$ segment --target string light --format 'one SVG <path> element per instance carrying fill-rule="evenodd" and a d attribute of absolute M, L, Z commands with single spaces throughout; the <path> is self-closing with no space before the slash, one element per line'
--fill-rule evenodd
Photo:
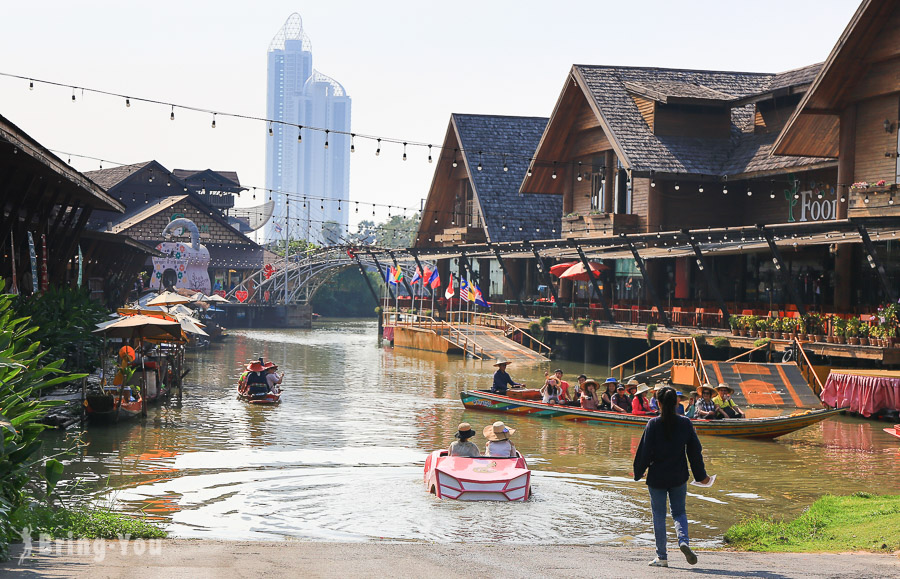
<path fill-rule="evenodd" d="M 126 108 L 130 108 L 131 105 L 129 97 L 125 99 L 125 104 Z"/>
<path fill-rule="evenodd" d="M 578 182 L 581 182 L 583 179 L 581 170 L 582 164 L 582 163 L 580 160 L 578 163 L 579 170 L 576 178 Z"/>
<path fill-rule="evenodd" d="M 351 133 L 351 144 L 350 151 L 351 153 L 355 153 L 355 134 L 353 133 Z"/>
<path fill-rule="evenodd" d="M 480 150 L 479 153 L 479 161 L 477 166 L 477 170 L 480 171 L 484 170 L 483 169 L 483 167 L 481 159 L 482 152 Z"/>
<path fill-rule="evenodd" d="M 381 148 L 381 138 L 378 138 L 377 141 L 377 148 L 375 154 L 376 156 L 380 156 Z"/>
<path fill-rule="evenodd" d="M 698 186 L 698 191 L 699 193 L 703 193 L 704 191 L 703 183 Z"/>
<path fill-rule="evenodd" d="M 430 143 L 428 146 L 428 162 L 430 165 L 433 161 L 432 156 L 432 146 Z"/>
<path fill-rule="evenodd" d="M 72 91 L 72 93 L 71 98 L 72 102 L 76 102 L 75 89 L 73 86 Z"/>
<path fill-rule="evenodd" d="M 680 188 L 680 186 L 677 181 L 674 186 L 674 188 L 677 192 Z"/>
<path fill-rule="evenodd" d="M 170 116 L 170 120 L 173 121 L 175 120 L 174 106 L 172 106 L 171 109 Z"/>
<path fill-rule="evenodd" d="M 212 121 L 211 124 L 211 128 L 215 129 L 216 127 L 216 113 L 213 113 Z"/>
<path fill-rule="evenodd" d="M 274 135 L 273 126 L 272 122 L 270 120 L 268 127 L 268 132 L 270 137 Z"/>
<path fill-rule="evenodd" d="M 752 196 L 752 191 L 748 184 L 747 195 L 748 196 Z"/>
<path fill-rule="evenodd" d="M 555 180 L 557 177 L 556 167 L 556 163 L 554 160 L 554 167 L 552 173 L 551 178 Z"/>
<path fill-rule="evenodd" d="M 403 151 L 402 160 L 405 161 L 407 160 L 407 151 L 406 153 L 407 144 L 405 141 L 403 144 Z"/>
<path fill-rule="evenodd" d="M 325 132 L 325 137 L 324 148 L 327 149 L 328 149 L 329 145 L 328 137 L 330 131 L 326 129 Z"/>
<path fill-rule="evenodd" d="M 33 90 L 34 88 L 34 84 L 33 80 L 29 80 L 29 90 Z"/>

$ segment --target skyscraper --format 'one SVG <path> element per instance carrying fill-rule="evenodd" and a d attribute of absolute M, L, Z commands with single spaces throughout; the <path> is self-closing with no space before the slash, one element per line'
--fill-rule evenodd
<path fill-rule="evenodd" d="M 341 84 L 313 68 L 311 43 L 304 32 L 300 15 L 294 12 L 271 41 L 267 56 L 267 118 L 289 124 L 273 123 L 266 128 L 266 188 L 271 190 L 275 206 L 272 218 L 264 230 L 265 241 L 281 240 L 287 235 L 293 239 L 305 239 L 317 244 L 338 244 L 346 232 L 349 189 L 350 136 L 336 132 L 349 133 L 351 124 L 351 100 Z"/>

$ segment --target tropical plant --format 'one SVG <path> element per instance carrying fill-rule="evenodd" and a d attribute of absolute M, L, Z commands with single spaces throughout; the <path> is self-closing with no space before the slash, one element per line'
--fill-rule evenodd
<path fill-rule="evenodd" d="M 647 325 L 646 329 L 647 335 L 647 340 L 649 344 L 658 328 L 658 324 L 652 323 Z"/>
<path fill-rule="evenodd" d="M 43 459 L 35 456 L 40 447 L 39 433 L 45 428 L 39 421 L 50 408 L 65 403 L 61 401 L 40 400 L 34 397 L 41 389 L 84 377 L 84 374 L 75 375 L 66 373 L 62 368 L 63 360 L 57 360 L 47 364 L 42 363 L 49 352 L 40 350 L 40 345 L 33 337 L 38 330 L 27 317 L 16 317 L 12 304 L 15 296 L 0 293 L 0 437 L 0 546 L 0 558 L 8 556 L 8 540 L 19 536 L 14 531 L 10 519 L 14 511 L 25 504 L 24 489 L 29 480 L 29 470 Z M 0 292 L 4 285 L 0 280 Z"/>
<path fill-rule="evenodd" d="M 754 341 L 754 347 L 760 347 L 765 345 L 771 342 L 771 339 L 767 337 L 764 337 Z"/>
<path fill-rule="evenodd" d="M 847 325 L 847 321 L 843 319 L 836 316 L 832 316 L 832 335 L 836 337 L 841 337 L 845 336 Z"/>
<path fill-rule="evenodd" d="M 730 344 L 729 340 L 723 336 L 718 336 L 712 340 L 712 345 L 717 348 L 727 348 Z"/>
<path fill-rule="evenodd" d="M 854 317 L 847 321 L 845 332 L 846 337 L 851 338 L 860 336 L 861 321 L 859 317 Z"/>
<path fill-rule="evenodd" d="M 528 333 L 538 340 L 542 342 L 544 331 L 544 327 L 538 322 L 532 321 L 528 326 Z"/>
<path fill-rule="evenodd" d="M 41 347 L 47 350 L 50 358 L 64 360 L 65 369 L 75 371 L 91 371 L 99 359 L 103 341 L 101 336 L 92 333 L 98 323 L 106 320 L 109 312 L 102 304 L 90 298 L 87 288 L 51 288 L 38 295 L 15 297 L 12 303 L 12 308 L 18 316 L 31 318 L 30 326 L 36 326 L 29 339 L 34 342 L 39 342 Z"/>
<path fill-rule="evenodd" d="M 539 318 L 539 323 L 542 329 L 546 329 L 552 318 L 549 316 L 543 316 Z"/>
<path fill-rule="evenodd" d="M 735 330 L 743 327 L 744 319 L 743 317 L 736 315 L 731 315 L 729 318 L 729 325 L 732 330 Z"/>
<path fill-rule="evenodd" d="M 757 330 L 761 332 L 764 332 L 768 330 L 768 318 L 757 318 L 755 322 Z"/>

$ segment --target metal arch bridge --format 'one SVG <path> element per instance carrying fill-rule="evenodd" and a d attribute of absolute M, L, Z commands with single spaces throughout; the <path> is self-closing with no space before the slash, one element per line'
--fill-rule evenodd
<path fill-rule="evenodd" d="M 404 250 L 389 250 L 379 247 L 365 247 L 346 245 L 326 247 L 281 258 L 252 274 L 227 294 L 228 299 L 235 298 L 238 292 L 247 292 L 241 301 L 245 303 L 286 304 L 308 304 L 321 286 L 348 267 L 358 267 L 366 271 L 377 271 L 383 280 L 385 269 L 394 263 L 379 261 L 377 256 L 384 258 L 386 253 L 395 253 L 398 266 L 404 271 L 404 277 L 411 278 L 417 266 L 411 255 Z M 421 261 L 423 267 L 434 267 L 434 263 Z M 270 295 L 265 299 L 266 291 Z"/>

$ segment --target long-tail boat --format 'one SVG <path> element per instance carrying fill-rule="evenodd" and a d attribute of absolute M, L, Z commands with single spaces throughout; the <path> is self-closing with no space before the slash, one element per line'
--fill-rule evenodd
<path fill-rule="evenodd" d="M 500 412 L 530 416 L 574 421 L 593 425 L 608 426 L 624 426 L 644 429 L 651 416 L 643 416 L 606 411 L 585 410 L 577 407 L 549 404 L 539 401 L 525 400 L 494 394 L 488 391 L 473 390 L 460 392 L 462 402 L 466 409 L 484 411 Z M 804 410 L 788 415 L 760 418 L 705 420 L 696 419 L 692 421 L 698 434 L 736 437 L 743 438 L 774 438 L 809 426 L 839 413 L 843 409 L 823 409 L 819 410 Z"/>

